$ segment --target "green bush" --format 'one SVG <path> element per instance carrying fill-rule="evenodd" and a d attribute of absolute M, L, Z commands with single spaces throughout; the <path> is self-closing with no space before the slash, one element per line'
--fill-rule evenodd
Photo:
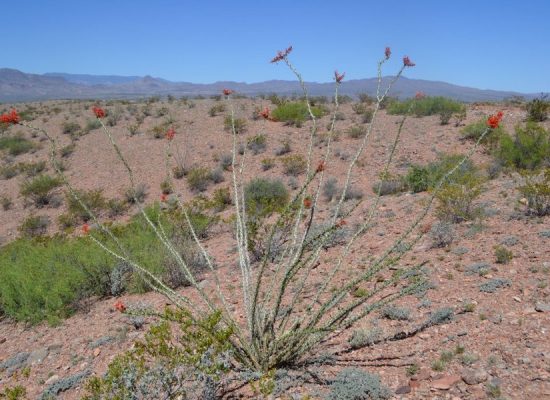
<path fill-rule="evenodd" d="M 281 160 L 283 167 L 285 175 L 297 176 L 305 172 L 307 164 L 305 158 L 301 155 L 289 155 L 282 158 Z"/>
<path fill-rule="evenodd" d="M 541 171 L 523 172 L 524 184 L 518 187 L 519 192 L 527 199 L 527 214 L 539 216 L 550 215 L 550 166 Z"/>
<path fill-rule="evenodd" d="M 34 149 L 35 145 L 29 140 L 25 138 L 21 135 L 16 135 L 14 136 L 8 136 L 0 137 L 0 150 L 6 150 L 10 155 L 15 156 L 26 153 Z"/>
<path fill-rule="evenodd" d="M 412 106 L 412 113 L 418 117 L 443 114 L 441 113 L 449 114 L 449 119 L 452 114 L 460 112 L 463 108 L 463 104 L 457 101 L 444 97 L 439 96 L 435 97 L 426 97 L 419 99 L 410 99 L 402 101 L 396 101 L 390 104 L 387 108 L 389 114 L 405 115 Z"/>
<path fill-rule="evenodd" d="M 272 111 L 272 118 L 277 121 L 284 122 L 289 125 L 294 125 L 299 127 L 310 117 L 307 106 L 305 102 L 286 102 L 279 105 Z M 314 116 L 318 118 L 324 115 L 324 108 L 312 106 L 312 112 Z"/>
<path fill-rule="evenodd" d="M 550 163 L 550 132 L 534 122 L 528 122 L 524 127 L 516 126 L 515 131 L 516 134 L 514 138 L 508 135 L 503 136 L 500 141 L 500 145 L 496 152 L 496 156 L 504 165 L 521 169 L 535 169 Z"/>
<path fill-rule="evenodd" d="M 495 253 L 496 262 L 500 264 L 508 264 L 511 260 L 513 257 L 513 252 L 502 246 L 496 246 L 494 255 Z"/>
<path fill-rule="evenodd" d="M 230 115 L 227 115 L 224 120 L 224 128 L 226 131 L 233 132 L 233 128 L 234 129 L 236 134 L 240 134 L 245 132 L 247 127 L 247 122 L 245 119 L 241 118 L 234 118 Z"/>
<path fill-rule="evenodd" d="M 541 122 L 546 120 L 548 116 L 548 112 L 550 109 L 550 101 L 547 101 L 548 95 L 544 95 L 534 99 L 527 103 L 526 107 L 528 115 L 527 120 L 535 122 Z"/>
<path fill-rule="evenodd" d="M 201 192 L 205 191 L 208 187 L 211 181 L 211 170 L 207 168 L 201 167 L 197 167 L 189 170 L 186 178 L 190 189 L 197 192 Z"/>
<path fill-rule="evenodd" d="M 258 134 L 249 139 L 247 143 L 247 148 L 255 155 L 264 152 L 267 146 L 267 139 L 266 135 L 262 134 Z"/>
<path fill-rule="evenodd" d="M 82 129 L 80 125 L 76 122 L 72 122 L 66 121 L 67 122 L 63 122 L 61 129 L 63 134 L 67 134 L 73 136 L 77 136 L 78 132 Z"/>
<path fill-rule="evenodd" d="M 221 113 L 225 112 L 226 108 L 224 104 L 222 103 L 218 104 L 216 104 L 210 108 L 208 113 L 209 115 L 209 116 L 213 117 Z"/>
<path fill-rule="evenodd" d="M 45 216 L 28 216 L 23 222 L 19 229 L 20 232 L 23 237 L 31 238 L 33 237 L 42 236 L 46 234 L 50 221 L 49 217 Z"/>
<path fill-rule="evenodd" d="M 487 121 L 486 117 L 474 123 L 470 124 L 461 129 L 462 138 L 477 141 L 488 128 Z M 493 150 L 498 144 L 501 138 L 507 134 L 504 128 L 501 125 L 496 128 L 489 130 L 484 137 L 481 143 L 486 145 Z"/>
<path fill-rule="evenodd" d="M 99 215 L 106 206 L 106 200 L 104 197 L 101 188 L 96 190 L 82 191 L 77 191 L 76 193 L 79 198 L 94 215 Z M 91 217 L 85 209 L 75 197 L 71 193 L 66 193 L 66 200 L 69 212 L 76 216 L 83 221 L 88 221 Z"/>
<path fill-rule="evenodd" d="M 245 202 L 248 214 L 258 216 L 266 216 L 276 211 L 280 211 L 285 207 L 289 200 L 289 194 L 284 184 L 279 180 L 272 180 L 261 178 L 256 178 L 249 182 L 245 187 Z"/>
<path fill-rule="evenodd" d="M 364 126 L 358 125 L 354 125 L 349 128 L 347 132 L 348 136 L 355 139 L 364 137 L 366 130 Z"/>
<path fill-rule="evenodd" d="M 441 220 L 448 221 L 455 223 L 482 217 L 482 212 L 479 208 L 474 206 L 474 201 L 481 195 L 483 180 L 478 174 L 470 172 L 454 178 L 452 181 L 444 184 L 436 194 L 436 198 L 438 202 L 436 209 L 436 213 Z"/>
<path fill-rule="evenodd" d="M 42 174 L 30 180 L 25 181 L 21 186 L 21 193 L 24 197 L 29 198 L 34 202 L 37 207 L 41 207 L 50 203 L 51 197 L 51 191 L 62 184 L 60 178 L 52 177 L 48 175 Z"/>

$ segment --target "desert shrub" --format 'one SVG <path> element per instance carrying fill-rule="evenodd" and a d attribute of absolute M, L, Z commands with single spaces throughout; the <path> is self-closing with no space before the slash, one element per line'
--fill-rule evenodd
<path fill-rule="evenodd" d="M 370 105 L 376 102 L 376 98 L 367 94 L 368 93 L 359 93 L 358 96 L 359 101 L 368 105 Z"/>
<path fill-rule="evenodd" d="M 372 187 L 373 192 L 382 196 L 400 193 L 407 189 L 402 178 L 398 176 L 386 173 L 380 176 L 380 181 L 376 182 Z"/>
<path fill-rule="evenodd" d="M 4 400 L 25 400 L 27 397 L 27 392 L 25 388 L 23 386 L 17 385 L 18 386 L 10 387 L 5 387 L 0 394 L 0 399 Z"/>
<path fill-rule="evenodd" d="M 301 155 L 295 154 L 297 155 L 288 155 L 281 159 L 282 167 L 283 165 L 283 170 L 286 175 L 297 176 L 304 173 L 306 169 L 306 162 L 305 158 Z"/>
<path fill-rule="evenodd" d="M 33 142 L 25 138 L 21 135 L 14 135 L 12 136 L 6 136 L 0 137 L 0 150 L 7 151 L 10 155 L 15 156 L 26 153 L 32 150 L 36 147 Z"/>
<path fill-rule="evenodd" d="M 496 262 L 500 264 L 508 264 L 511 260 L 513 257 L 513 252 L 510 250 L 502 246 L 496 246 L 495 248 L 494 255 L 495 253 Z"/>
<path fill-rule="evenodd" d="M 348 136 L 355 139 L 363 137 L 365 135 L 366 131 L 365 127 L 360 125 L 355 125 L 351 127 L 350 127 L 347 132 Z"/>
<path fill-rule="evenodd" d="M 35 177 L 22 183 L 21 188 L 21 195 L 33 201 L 38 208 L 49 204 L 52 199 L 51 191 L 62 184 L 60 178 L 53 177 L 43 174 Z"/>
<path fill-rule="evenodd" d="M 461 129 L 462 138 L 470 140 L 477 141 L 488 128 L 487 123 L 487 119 L 485 118 L 474 123 L 468 125 Z M 507 134 L 505 130 L 502 125 L 501 125 L 496 128 L 490 129 L 486 134 L 482 140 L 482 143 L 486 145 L 491 149 L 494 149 L 498 144 L 501 138 Z"/>
<path fill-rule="evenodd" d="M 125 190 L 124 195 L 125 199 L 127 203 L 132 204 L 143 203 L 147 195 L 147 185 L 141 183 L 133 187 L 131 187 Z"/>
<path fill-rule="evenodd" d="M 37 216 L 31 215 L 25 219 L 19 228 L 20 233 L 23 237 L 30 238 L 45 235 L 47 231 L 48 226 L 50 225 L 50 221 L 49 217 L 45 216 Z"/>
<path fill-rule="evenodd" d="M 63 134 L 65 134 L 73 136 L 78 136 L 78 134 L 82 128 L 81 128 L 80 124 L 77 123 L 72 121 L 65 121 L 67 122 L 63 122 L 61 129 Z"/>
<path fill-rule="evenodd" d="M 18 169 L 28 177 L 34 177 L 38 175 L 46 170 L 46 162 L 44 161 L 37 161 L 39 162 L 19 163 L 17 166 Z"/>
<path fill-rule="evenodd" d="M 450 109 L 446 109 L 439 111 L 440 124 L 443 125 L 447 125 L 453 115 L 453 111 Z"/>
<path fill-rule="evenodd" d="M 501 288 L 510 287 L 512 283 L 509 279 L 497 278 L 488 281 L 484 283 L 479 286 L 480 291 L 486 293 L 493 293 L 497 291 L 497 290 Z"/>
<path fill-rule="evenodd" d="M 389 114 L 393 114 L 402 115 L 408 112 L 412 106 L 412 111 L 415 116 L 420 117 L 434 115 L 438 115 L 442 113 L 450 113 L 449 118 L 453 113 L 460 112 L 463 106 L 462 103 L 456 101 L 448 98 L 438 96 L 436 97 L 426 97 L 419 99 L 410 99 L 403 101 L 396 101 L 390 104 L 387 109 Z"/>
<path fill-rule="evenodd" d="M 483 189 L 483 180 L 477 173 L 469 173 L 453 179 L 451 182 L 446 182 L 436 194 L 438 204 L 436 208 L 436 212 L 439 218 L 446 221 L 457 223 L 462 221 L 471 220 L 482 217 L 482 210 L 478 207 L 474 207 L 474 202 L 480 195 Z"/>
<path fill-rule="evenodd" d="M 2 209 L 5 211 L 8 211 L 11 207 L 13 203 L 12 202 L 11 198 L 10 198 L 6 196 L 1 196 L 0 199 L 0 204 L 2 205 Z"/>
<path fill-rule="evenodd" d="M 236 134 L 240 134 L 245 132 L 247 128 L 247 122 L 245 119 L 241 118 L 232 118 L 232 116 L 231 115 L 227 115 L 224 120 L 224 128 L 226 131 L 233 132 L 233 128 L 234 129 Z"/>
<path fill-rule="evenodd" d="M 228 153 L 229 154 L 222 154 L 219 159 L 219 164 L 222 169 L 226 171 L 228 171 L 230 168 L 232 164 L 232 154 Z"/>
<path fill-rule="evenodd" d="M 275 165 L 276 164 L 274 159 L 272 158 L 265 158 L 261 160 L 262 170 L 266 171 L 272 169 Z"/>
<path fill-rule="evenodd" d="M 109 199 L 106 204 L 107 211 L 108 217 L 113 218 L 119 216 L 125 213 L 128 207 L 127 206 L 127 202 L 124 201 L 120 199 Z"/>
<path fill-rule="evenodd" d="M 368 105 L 362 102 L 358 102 L 360 103 L 356 103 L 352 104 L 352 109 L 356 114 L 360 115 L 364 114 L 367 110 L 368 109 Z"/>
<path fill-rule="evenodd" d="M 550 161 L 550 132 L 534 122 L 528 122 L 524 127 L 516 126 L 514 139 L 508 135 L 503 136 L 500 141 L 500 145 L 496 152 L 497 158 L 505 165 L 521 169 L 535 169 L 548 164 Z"/>
<path fill-rule="evenodd" d="M 161 316 L 162 322 L 152 327 L 146 334 L 144 339 L 135 343 L 133 349 L 116 357 L 110 364 L 106 373 L 101 377 L 92 377 L 86 384 L 87 395 L 82 398 L 86 400 L 121 399 L 149 399 L 172 398 L 213 400 L 217 398 L 217 387 L 221 377 L 230 367 L 228 354 L 230 350 L 229 339 L 233 331 L 223 326 L 220 313 L 212 313 L 195 321 L 185 312 L 166 309 Z"/>
<path fill-rule="evenodd" d="M 182 166 L 181 165 L 177 165 L 173 167 L 172 172 L 175 179 L 181 179 L 186 175 L 188 171 Z"/>
<path fill-rule="evenodd" d="M 94 130 L 101 128 L 101 122 L 96 118 L 92 118 L 94 119 L 87 119 L 84 129 L 84 133 L 86 134 Z"/>
<path fill-rule="evenodd" d="M 173 192 L 173 189 L 171 181 L 168 179 L 164 179 L 160 184 L 160 188 L 162 193 L 166 195 L 167 195 Z"/>
<path fill-rule="evenodd" d="M 212 172 L 210 169 L 202 167 L 196 167 L 189 170 L 186 177 L 188 186 L 192 190 L 196 192 L 202 192 L 206 190 L 211 182 L 211 176 Z"/>
<path fill-rule="evenodd" d="M 74 151 L 76 147 L 77 146 L 73 143 L 63 147 L 60 149 L 60 153 L 61 157 L 69 157 Z"/>
<path fill-rule="evenodd" d="M 408 189 L 414 193 L 422 192 L 428 190 L 428 189 L 432 183 L 430 177 L 430 171 L 428 167 L 416 165 L 412 165 L 409 170 L 407 174 L 404 178 L 405 183 Z"/>
<path fill-rule="evenodd" d="M 279 156 L 290 153 L 291 151 L 291 145 L 289 140 L 283 140 L 280 146 L 276 149 L 275 154 L 275 155 Z"/>
<path fill-rule="evenodd" d="M 224 176 L 223 171 L 221 168 L 217 168 L 213 170 L 212 170 L 210 174 L 210 180 L 215 184 L 223 182 L 225 180 Z"/>
<path fill-rule="evenodd" d="M 519 192 L 527 199 L 526 207 L 527 214 L 539 216 L 550 215 L 550 166 L 541 171 L 525 172 L 523 174 L 524 184 L 518 187 Z"/>
<path fill-rule="evenodd" d="M 361 118 L 363 123 L 371 123 L 374 115 L 374 110 L 369 108 L 362 114 Z"/>
<path fill-rule="evenodd" d="M 288 125 L 293 125 L 300 127 L 309 117 L 307 105 L 305 102 L 285 102 L 274 109 L 272 113 L 272 118 L 277 121 L 284 122 Z M 311 110 L 314 116 L 318 118 L 324 115 L 323 108 L 312 106 Z"/>
<path fill-rule="evenodd" d="M 289 201 L 289 195 L 288 191 L 284 185 L 280 180 L 272 180 L 261 178 L 256 178 L 249 182 L 245 187 L 244 191 L 246 208 L 249 213 L 254 216 L 266 216 L 274 212 L 282 210 Z"/>
<path fill-rule="evenodd" d="M 410 310 L 406 308 L 394 306 L 393 305 L 387 307 L 382 310 L 381 315 L 383 317 L 388 319 L 393 320 L 405 321 L 410 319 Z"/>
<path fill-rule="evenodd" d="M 221 113 L 224 113 L 226 110 L 225 104 L 221 103 L 220 104 L 216 104 L 211 107 L 208 112 L 209 116 L 214 117 Z"/>
<path fill-rule="evenodd" d="M 262 134 L 258 134 L 249 139 L 247 143 L 247 148 L 255 155 L 264 152 L 267 146 L 267 139 L 266 135 Z"/>
<path fill-rule="evenodd" d="M 76 194 L 80 200 L 79 202 L 71 193 L 66 193 L 66 200 L 69 212 L 76 216 L 78 218 L 83 221 L 88 221 L 91 217 L 84 207 L 81 202 L 91 211 L 93 215 L 97 215 L 101 213 L 106 206 L 106 200 L 101 189 L 95 189 L 97 190 L 77 191 Z"/>
<path fill-rule="evenodd" d="M 7 180 L 12 178 L 18 175 L 20 171 L 19 166 L 15 164 L 7 164 L 0 167 L 0 175 L 3 179 Z"/>
<path fill-rule="evenodd" d="M 431 228 L 429 233 L 432 240 L 432 246 L 437 248 L 448 247 L 453 241 L 455 237 L 454 229 L 450 223 L 445 221 L 437 221 Z"/>
<path fill-rule="evenodd" d="M 356 368 L 345 368 L 338 374 L 330 386 L 330 393 L 326 398 L 332 400 L 379 400 L 390 399 L 393 393 L 386 387 L 382 385 L 378 376 L 368 373 Z"/>
<path fill-rule="evenodd" d="M 217 212 L 222 211 L 232 204 L 231 192 L 230 192 L 229 188 L 219 188 L 214 191 L 212 198 L 210 206 Z"/>
<path fill-rule="evenodd" d="M 354 331 L 348 341 L 349 344 L 352 349 L 359 349 L 365 347 L 370 346 L 374 344 L 378 341 L 382 339 L 382 330 L 376 326 L 371 329 L 358 329 Z"/>
<path fill-rule="evenodd" d="M 541 95 L 541 96 L 530 101 L 526 104 L 527 116 L 527 120 L 535 122 L 541 122 L 546 120 L 548 116 L 548 112 L 550 109 L 550 101 L 547 101 L 548 95 Z"/>
<path fill-rule="evenodd" d="M 338 182 L 336 178 L 332 177 L 330 177 L 324 182 L 323 187 L 323 196 L 327 202 L 329 202 L 333 200 L 339 191 L 339 189 L 337 183 Z"/>

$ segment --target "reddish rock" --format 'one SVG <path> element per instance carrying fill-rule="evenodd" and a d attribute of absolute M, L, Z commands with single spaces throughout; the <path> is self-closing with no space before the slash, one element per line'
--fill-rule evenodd
<path fill-rule="evenodd" d="M 461 376 L 457 375 L 446 375 L 448 376 L 443 376 L 442 378 L 435 380 L 431 382 L 431 387 L 436 389 L 443 390 L 449 390 L 452 386 L 461 381 Z"/>

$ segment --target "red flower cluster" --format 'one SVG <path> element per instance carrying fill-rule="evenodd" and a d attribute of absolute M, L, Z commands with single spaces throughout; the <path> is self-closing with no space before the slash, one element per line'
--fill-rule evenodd
<path fill-rule="evenodd" d="M 271 63 L 276 63 L 282 60 L 288 56 L 288 55 L 292 50 L 293 49 L 292 46 L 289 46 L 288 48 L 283 51 L 278 51 L 276 56 L 271 60 Z"/>
<path fill-rule="evenodd" d="M 0 115 L 0 122 L 8 124 L 15 124 L 19 123 L 20 119 L 20 118 L 16 110 L 12 109 L 10 113 Z"/>
<path fill-rule="evenodd" d="M 82 226 L 82 231 L 84 234 L 88 234 L 90 230 L 90 226 L 86 223 Z"/>
<path fill-rule="evenodd" d="M 310 209 L 312 205 L 312 200 L 309 198 L 305 198 L 303 201 L 304 206 L 306 209 Z"/>
<path fill-rule="evenodd" d="M 341 83 L 345 75 L 345 72 L 341 74 L 340 75 L 336 69 L 334 73 L 334 78 L 337 83 Z"/>
<path fill-rule="evenodd" d="M 224 90 L 223 88 L 223 94 L 226 96 L 228 96 L 232 94 L 233 92 L 233 90 L 225 88 Z"/>
<path fill-rule="evenodd" d="M 98 118 L 104 118 L 106 114 L 105 113 L 104 109 L 103 109 L 99 107 L 95 107 L 95 105 L 92 109 L 97 119 Z"/>
<path fill-rule="evenodd" d="M 166 202 L 167 200 L 167 194 L 163 193 L 161 195 L 161 202 Z"/>
<path fill-rule="evenodd" d="M 126 310 L 126 306 L 124 304 L 121 300 L 117 300 L 114 305 L 114 307 L 117 311 L 121 312 L 125 312 Z"/>
<path fill-rule="evenodd" d="M 389 59 L 391 55 L 391 51 L 390 47 L 386 47 L 385 50 L 385 59 L 387 60 Z"/>
<path fill-rule="evenodd" d="M 488 126 L 494 129 L 498 128 L 499 125 L 504 115 L 502 111 L 500 111 L 495 115 L 493 115 L 488 118 L 487 123 Z"/>
<path fill-rule="evenodd" d="M 408 56 L 404 56 L 406 57 L 403 57 L 403 63 L 405 67 L 414 67 L 416 64 L 412 62 Z"/>
<path fill-rule="evenodd" d="M 266 107 L 260 112 L 260 116 L 261 116 L 265 119 L 269 119 L 270 117 L 270 111 L 268 107 Z"/>
<path fill-rule="evenodd" d="M 426 95 L 424 92 L 420 91 L 418 91 L 417 93 L 416 91 L 415 98 L 417 99 L 421 99 L 427 96 Z"/>
<path fill-rule="evenodd" d="M 336 224 L 337 227 L 342 227 L 346 225 L 347 225 L 347 221 L 343 219 L 339 221 Z"/>
<path fill-rule="evenodd" d="M 169 128 L 165 135 L 166 139 L 169 141 L 173 140 L 174 136 L 175 138 L 175 133 L 176 133 L 174 129 L 173 128 Z"/>

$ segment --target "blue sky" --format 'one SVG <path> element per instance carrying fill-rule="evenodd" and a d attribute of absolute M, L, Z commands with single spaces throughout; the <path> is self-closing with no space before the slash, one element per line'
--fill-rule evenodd
<path fill-rule="evenodd" d="M 284 65 L 273 65 L 268 62 L 278 50 L 292 44 L 294 48 L 292 59 L 308 81 L 330 82 L 334 69 L 345 72 L 348 80 L 375 76 L 376 62 L 382 55 L 386 45 L 392 47 L 393 57 L 384 73 L 390 74 L 399 69 L 402 55 L 408 55 L 418 65 L 405 71 L 407 77 L 442 81 L 484 89 L 509 90 L 524 92 L 550 92 L 550 0 L 513 1 L 471 0 L 449 1 L 442 0 L 346 1 L 297 0 L 255 1 L 98 0 L 92 1 L 64 0 L 0 0 L 2 15 L 0 34 L 3 39 L 0 67 L 10 67 L 33 73 L 56 72 L 128 75 L 150 75 L 170 80 L 204 83 L 226 80 L 253 82 L 274 79 L 294 79 Z"/>

